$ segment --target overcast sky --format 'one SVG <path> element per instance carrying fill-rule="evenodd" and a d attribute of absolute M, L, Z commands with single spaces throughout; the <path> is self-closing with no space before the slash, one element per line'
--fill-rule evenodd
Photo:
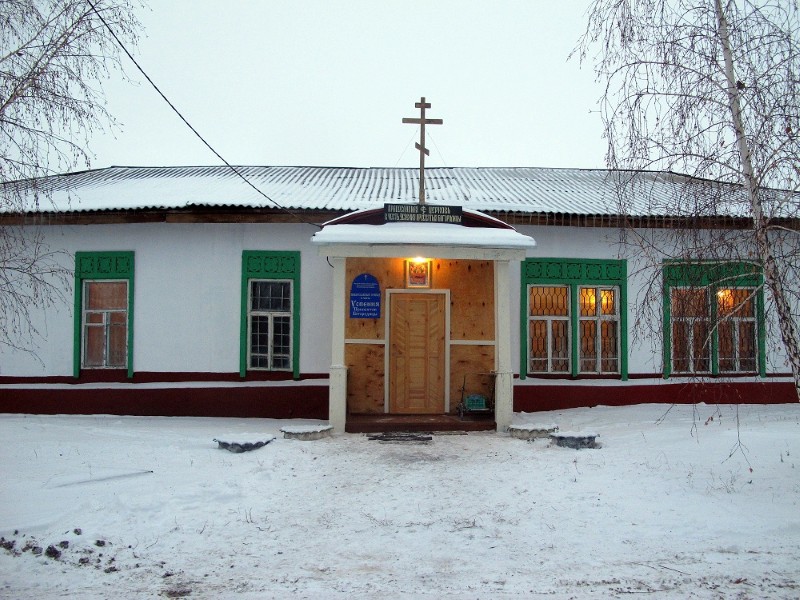
<path fill-rule="evenodd" d="M 525 166 L 603 168 L 605 147 L 596 103 L 601 91 L 588 65 L 581 68 L 576 59 L 567 60 L 585 26 L 587 0 L 194 0 L 149 0 L 149 7 L 139 13 L 145 32 L 135 53 L 136 59 L 186 117 L 229 162 L 246 165 L 287 165 L 412 167 L 418 165 L 417 126 L 400 123 L 402 118 L 419 116 L 414 104 L 423 95 L 432 105 L 427 116 L 444 119 L 444 125 L 428 126 L 429 166 Z M 135 85 L 115 80 L 106 85 L 110 112 L 123 124 L 115 136 L 95 137 L 93 168 L 114 165 L 209 165 L 220 164 L 131 66 Z"/>

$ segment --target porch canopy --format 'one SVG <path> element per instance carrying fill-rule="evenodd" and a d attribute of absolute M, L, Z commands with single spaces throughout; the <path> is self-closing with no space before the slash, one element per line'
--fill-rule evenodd
<path fill-rule="evenodd" d="M 521 260 L 525 258 L 527 250 L 536 246 L 533 238 L 519 233 L 511 226 L 486 214 L 464 208 L 461 224 L 441 223 L 397 222 L 385 223 L 383 217 L 383 208 L 357 211 L 325 223 L 320 231 L 312 236 L 312 242 L 318 246 L 320 254 L 330 257 L 399 257 L 415 255 L 435 255 L 442 258 L 462 258 L 492 260 Z"/>
<path fill-rule="evenodd" d="M 389 259 L 422 256 L 443 259 L 491 261 L 493 265 L 494 359 L 495 422 L 498 431 L 505 431 L 510 424 L 513 412 L 512 397 L 513 380 L 510 343 L 511 317 L 510 260 L 524 260 L 528 250 L 536 246 L 534 239 L 520 233 L 506 223 L 482 213 L 464 208 L 454 223 L 434 216 L 432 222 L 402 221 L 387 222 L 385 208 L 357 211 L 328 222 L 311 238 L 321 255 L 329 257 L 334 268 L 332 303 L 332 361 L 330 375 L 329 419 L 336 432 L 345 432 L 347 413 L 347 368 L 345 358 L 345 324 L 347 312 L 347 259 L 364 258 Z M 425 208 L 436 215 L 435 207 Z"/>

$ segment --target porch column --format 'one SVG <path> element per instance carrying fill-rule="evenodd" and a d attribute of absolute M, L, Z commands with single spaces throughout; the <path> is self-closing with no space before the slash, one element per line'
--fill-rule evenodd
<path fill-rule="evenodd" d="M 510 282 L 509 272 L 510 266 L 510 260 L 496 260 L 494 264 L 495 316 L 496 361 L 495 398 L 495 419 L 498 432 L 505 432 L 512 423 L 513 413 L 513 373 L 511 363 L 511 346 L 510 333 L 511 329 Z"/>
<path fill-rule="evenodd" d="M 329 385 L 329 422 L 335 433 L 344 433 L 346 420 L 347 380 L 347 369 L 344 356 L 345 344 L 345 293 L 346 289 L 345 274 L 345 258 L 330 258 L 334 269 L 332 299 L 332 348 Z"/>

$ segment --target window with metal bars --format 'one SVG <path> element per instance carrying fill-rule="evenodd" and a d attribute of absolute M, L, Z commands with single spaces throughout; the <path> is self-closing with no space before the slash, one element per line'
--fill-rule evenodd
<path fill-rule="evenodd" d="M 613 287 L 579 287 L 579 336 L 580 342 L 579 369 L 580 373 L 619 373 L 619 313 L 618 290 Z"/>
<path fill-rule="evenodd" d="M 529 308 L 529 359 L 528 372 L 533 373 L 568 374 L 572 372 L 572 345 L 574 339 L 579 346 L 578 372 L 584 374 L 620 373 L 620 322 L 619 293 L 616 287 L 551 286 L 531 285 L 528 292 Z M 577 299 L 578 317 L 575 321 L 571 314 L 572 301 Z M 577 331 L 572 330 L 577 325 Z"/>
<path fill-rule="evenodd" d="M 690 288 L 672 288 L 671 293 L 671 325 L 672 347 L 672 371 L 676 373 L 706 373 L 711 371 L 710 307 L 707 288 L 696 289 Z"/>
<path fill-rule="evenodd" d="M 569 323 L 570 319 L 569 306 L 569 286 L 541 286 L 531 285 L 529 289 L 529 373 L 570 373 L 570 364 Z"/>
<path fill-rule="evenodd" d="M 739 288 L 737 289 L 719 289 L 716 294 L 719 320 L 718 329 L 718 359 L 720 372 L 753 372 L 757 370 L 757 326 L 755 300 L 756 290 L 752 288 Z"/>
<path fill-rule="evenodd" d="M 596 376 L 614 376 L 626 381 L 628 377 L 627 344 L 627 261 L 618 259 L 594 259 L 544 257 L 526 259 L 521 266 L 521 295 L 520 380 L 525 379 L 530 374 L 545 374 L 563 377 Z"/>
<path fill-rule="evenodd" d="M 264 280 L 250 279 L 249 284 L 248 313 L 248 368 L 255 369 L 283 371 L 292 369 L 292 304 L 292 280 Z"/>
<path fill-rule="evenodd" d="M 755 372 L 758 367 L 758 351 L 756 305 L 756 288 L 720 288 L 712 287 L 690 288 L 673 288 L 670 291 L 671 372 L 678 374 L 701 374 L 717 371 L 723 373 L 744 373 Z M 716 305 L 712 308 L 711 297 L 716 299 Z"/>

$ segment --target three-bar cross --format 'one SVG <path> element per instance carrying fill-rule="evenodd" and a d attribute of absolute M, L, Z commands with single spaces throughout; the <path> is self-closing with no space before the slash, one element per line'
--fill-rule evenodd
<path fill-rule="evenodd" d="M 431 104 L 425 102 L 425 97 L 421 97 L 420 102 L 415 103 L 415 107 L 420 109 L 420 118 L 403 118 L 401 122 L 420 125 L 420 142 L 415 144 L 415 148 L 420 151 L 420 172 L 419 195 L 419 204 L 425 204 L 425 193 L 424 176 L 425 156 L 430 154 L 428 149 L 425 146 L 425 126 L 428 124 L 434 125 L 443 123 L 443 119 L 426 119 L 425 114 L 426 108 L 430 108 Z"/>

